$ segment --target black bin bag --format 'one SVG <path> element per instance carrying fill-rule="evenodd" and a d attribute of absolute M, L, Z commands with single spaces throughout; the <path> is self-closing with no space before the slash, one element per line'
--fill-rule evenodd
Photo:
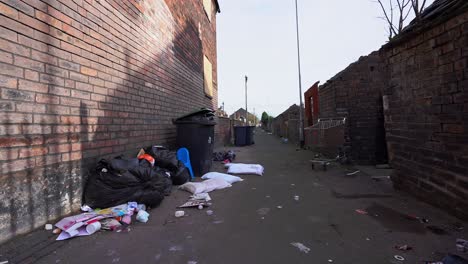
<path fill-rule="evenodd" d="M 132 201 L 144 204 L 150 207 L 155 207 L 159 205 L 170 190 L 172 184 L 170 179 L 160 171 L 155 170 L 149 166 L 137 166 L 124 171 L 117 171 L 112 168 L 107 160 L 101 160 L 89 177 L 84 190 L 84 203 L 93 208 L 106 208 L 126 203 Z"/>

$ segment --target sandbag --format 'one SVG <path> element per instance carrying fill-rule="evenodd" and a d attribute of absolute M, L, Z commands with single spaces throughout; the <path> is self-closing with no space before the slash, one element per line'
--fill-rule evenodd
<path fill-rule="evenodd" d="M 163 200 L 165 195 L 172 184 L 170 180 L 164 175 L 151 167 L 143 166 L 139 166 L 131 168 L 125 171 L 122 170 L 118 171 L 114 170 L 110 165 L 115 163 L 105 160 L 101 160 L 89 177 L 84 190 L 84 203 L 93 208 L 106 208 L 133 201 L 152 207 L 158 206 Z"/>
<path fill-rule="evenodd" d="M 239 177 L 223 173 L 215 172 L 210 172 L 205 174 L 200 178 L 204 179 L 208 179 L 221 178 L 231 184 L 236 182 L 243 181 L 243 179 Z"/>

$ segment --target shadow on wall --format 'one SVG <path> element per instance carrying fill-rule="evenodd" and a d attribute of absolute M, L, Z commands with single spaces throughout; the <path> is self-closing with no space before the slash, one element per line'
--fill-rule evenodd
<path fill-rule="evenodd" d="M 192 19 L 187 17 L 181 30 L 175 30 L 174 40 L 159 53 L 151 54 L 150 59 L 135 54 L 130 46 L 123 47 L 125 54 L 124 77 L 116 78 L 117 82 L 107 74 L 96 76 L 107 82 L 113 81 L 107 88 L 109 92 L 105 100 L 98 101 L 78 100 L 79 104 L 75 107 L 65 108 L 56 101 L 63 99 L 50 92 L 59 87 L 63 87 L 69 76 L 61 76 L 60 68 L 51 67 L 55 58 L 51 56 L 46 68 L 47 74 L 41 75 L 41 81 L 49 84 L 48 92 L 42 95 L 45 104 L 35 105 L 35 112 L 42 108 L 46 115 L 4 113 L 5 136 L 0 139 L 1 147 L 8 145 L 6 157 L 9 161 L 2 163 L 0 181 L 0 243 L 16 235 L 28 232 L 62 216 L 79 210 L 82 200 L 82 193 L 88 173 L 100 158 L 116 156 L 122 154 L 135 155 L 139 148 L 153 144 L 174 144 L 176 129 L 171 119 L 200 107 L 213 107 L 204 94 L 202 65 L 203 61 L 202 43 L 197 32 L 197 27 Z M 23 104 L 15 101 L 2 107 L 8 111 L 14 111 L 14 103 Z M 10 90 L 13 96 L 27 96 L 18 90 Z M 48 49 L 51 55 L 55 54 L 56 49 Z M 50 44 L 52 40 L 43 40 Z"/>

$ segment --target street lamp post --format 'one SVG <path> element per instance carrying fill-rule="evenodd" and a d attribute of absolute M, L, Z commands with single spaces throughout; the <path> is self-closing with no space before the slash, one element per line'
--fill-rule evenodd
<path fill-rule="evenodd" d="M 248 116 L 247 101 L 247 84 L 248 78 L 249 77 L 245 76 L 245 104 L 246 118 L 247 126 L 248 124 Z"/>
<path fill-rule="evenodd" d="M 300 148 L 304 147 L 304 129 L 303 106 L 302 93 L 301 72 L 300 54 L 299 35 L 298 13 L 298 7 L 297 0 L 295 0 L 296 16 L 296 28 L 297 46 L 298 66 L 299 87 L 300 106 L 299 113 L 299 134 Z"/>

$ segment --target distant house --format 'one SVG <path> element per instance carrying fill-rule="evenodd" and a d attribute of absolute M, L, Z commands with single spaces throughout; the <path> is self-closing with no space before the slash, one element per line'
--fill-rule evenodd
<path fill-rule="evenodd" d="M 245 123 L 247 114 L 246 115 L 246 110 L 242 108 L 241 108 L 229 116 L 231 118 L 229 119 L 239 120 Z M 249 112 L 248 115 L 248 120 L 251 125 L 259 123 L 258 118 L 253 114 Z"/>

